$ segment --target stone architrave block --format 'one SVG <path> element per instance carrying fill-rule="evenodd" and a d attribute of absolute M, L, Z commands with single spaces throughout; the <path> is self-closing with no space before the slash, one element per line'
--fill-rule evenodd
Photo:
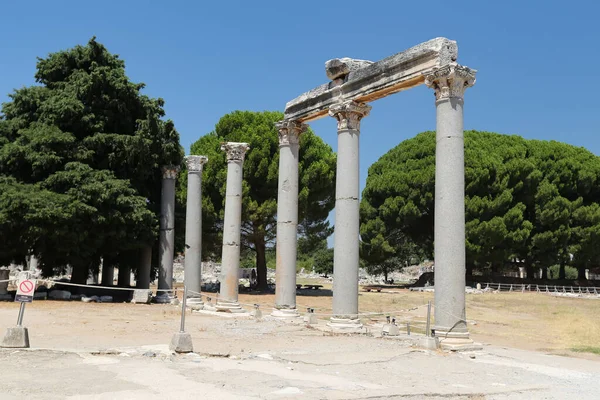
<path fill-rule="evenodd" d="M 152 298 L 152 291 L 147 289 L 137 289 L 133 291 L 133 294 L 132 303 L 137 304 L 148 304 L 151 302 Z"/>

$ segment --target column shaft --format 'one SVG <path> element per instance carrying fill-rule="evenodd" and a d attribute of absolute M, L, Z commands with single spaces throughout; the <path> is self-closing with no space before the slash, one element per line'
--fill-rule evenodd
<path fill-rule="evenodd" d="M 123 287 L 130 287 L 131 285 L 131 270 L 129 266 L 120 265 L 118 271 L 118 286 Z"/>
<path fill-rule="evenodd" d="M 303 124 L 293 121 L 283 121 L 278 123 L 280 151 L 279 168 L 277 215 L 276 266 L 276 294 L 274 316 L 285 317 L 294 317 L 298 316 L 296 309 L 296 278 L 297 244 L 298 206 L 298 172 L 299 150 L 299 135 L 307 128 Z"/>
<path fill-rule="evenodd" d="M 176 178 L 179 168 L 173 166 L 169 167 L 163 167 L 163 174 L 161 200 L 160 232 L 159 239 L 159 262 L 158 289 L 167 290 L 172 289 L 173 273 L 174 245 L 174 236 L 175 188 Z M 166 292 L 158 292 L 159 295 Z"/>
<path fill-rule="evenodd" d="M 370 107 L 363 104 L 358 104 L 354 102 L 346 102 L 330 108 L 329 114 L 338 120 L 338 143 L 335 214 L 334 243 L 333 316 L 330 325 L 346 329 L 346 324 L 361 326 L 358 317 L 358 281 L 359 259 L 359 148 L 360 120 L 369 113 Z"/>
<path fill-rule="evenodd" d="M 219 299 L 217 306 L 218 310 L 237 312 L 243 311 L 238 303 L 241 229 L 243 165 L 244 155 L 249 146 L 245 143 L 226 143 L 221 148 L 227 151 L 227 176 L 223 236 L 222 259 Z"/>
<path fill-rule="evenodd" d="M 202 156 L 188 156 L 186 160 L 188 170 L 186 216 L 185 245 L 185 262 L 184 266 L 185 270 L 184 281 L 188 291 L 188 297 L 193 298 L 197 303 L 201 303 L 203 298 L 199 295 L 202 283 L 201 272 L 202 220 L 202 195 L 201 191 L 202 171 L 202 166 L 208 159 Z"/>
<path fill-rule="evenodd" d="M 470 341 L 466 323 L 465 300 L 465 263 L 466 259 L 465 244 L 465 204 L 464 145 L 463 122 L 463 96 L 466 88 L 473 85 L 475 81 L 475 71 L 455 64 L 449 64 L 435 70 L 426 77 L 426 84 L 436 90 L 436 160 L 435 193 L 434 244 L 435 270 L 435 324 L 436 336 L 447 343 L 457 343 Z"/>
<path fill-rule="evenodd" d="M 104 259 L 102 267 L 101 285 L 104 286 L 113 286 L 114 278 L 114 267 L 112 264 L 108 263 Z"/>

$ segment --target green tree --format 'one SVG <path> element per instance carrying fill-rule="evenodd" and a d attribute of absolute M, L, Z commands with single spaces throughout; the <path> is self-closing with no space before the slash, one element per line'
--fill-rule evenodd
<path fill-rule="evenodd" d="M 161 165 L 181 164 L 183 153 L 173 121 L 164 121 L 164 100 L 151 98 L 141 93 L 144 84 L 131 82 L 126 75 L 124 62 L 93 38 L 85 46 L 79 46 L 38 59 L 35 77 L 38 85 L 15 90 L 10 96 L 11 101 L 3 104 L 0 119 L 0 183 L 4 188 L 0 201 L 0 234 L 5 240 L 0 255 L 0 261 L 23 260 L 28 253 L 38 255 L 44 273 L 48 275 L 62 269 L 68 264 L 73 267 L 72 281 L 84 283 L 90 270 L 97 270 L 100 258 L 136 267 L 136 252 L 144 245 L 155 245 L 161 186 Z"/>
<path fill-rule="evenodd" d="M 594 208 L 600 200 L 600 158 L 583 149 L 561 143 L 532 140 L 486 132 L 466 131 L 465 136 L 465 195 L 467 272 L 474 268 L 496 272 L 515 259 L 525 262 L 530 278 L 534 268 L 561 264 L 561 277 L 572 256 L 580 266 L 580 280 L 585 268 L 595 265 L 598 259 L 592 244 L 598 228 Z M 435 132 L 426 132 L 403 142 L 383 156 L 370 168 L 361 206 L 361 236 L 363 240 L 363 257 L 374 265 L 396 256 L 397 252 L 406 247 L 406 238 L 410 240 L 428 257 L 433 251 L 433 240 L 435 156 Z"/>
<path fill-rule="evenodd" d="M 314 270 L 316 273 L 321 274 L 327 276 L 333 273 L 334 258 L 334 254 L 333 249 L 324 247 L 318 250 L 314 253 L 312 258 Z"/>
<path fill-rule="evenodd" d="M 242 246 L 256 253 L 257 280 L 259 289 L 267 288 L 266 264 L 267 249 L 272 248 L 276 233 L 276 220 L 279 152 L 278 133 L 274 123 L 284 118 L 281 112 L 262 112 L 236 111 L 222 117 L 216 125 L 214 131 L 202 137 L 191 146 L 191 154 L 208 156 L 209 160 L 203 172 L 203 238 L 207 248 L 213 248 L 212 253 L 216 253 L 220 250 L 219 233 L 222 229 L 226 175 L 227 171 L 225 153 L 220 150 L 220 144 L 225 141 L 250 143 L 250 149 L 246 155 L 243 170 Z M 301 135 L 299 157 L 299 230 L 302 236 L 310 240 L 329 236 L 330 228 L 326 220 L 329 212 L 334 206 L 334 194 L 336 158 L 331 148 L 310 130 Z"/>

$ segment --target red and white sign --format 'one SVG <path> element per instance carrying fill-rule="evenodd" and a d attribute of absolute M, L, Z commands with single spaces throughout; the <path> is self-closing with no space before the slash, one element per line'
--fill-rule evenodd
<path fill-rule="evenodd" d="M 17 292 L 15 298 L 15 302 L 32 302 L 36 284 L 36 281 L 33 279 L 22 278 L 18 281 L 17 288 Z"/>

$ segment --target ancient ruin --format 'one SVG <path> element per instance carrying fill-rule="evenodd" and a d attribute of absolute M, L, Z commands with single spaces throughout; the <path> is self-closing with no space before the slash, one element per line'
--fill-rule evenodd
<path fill-rule="evenodd" d="M 276 315 L 295 316 L 295 280 L 298 166 L 297 157 L 298 136 L 304 129 L 304 123 L 329 115 L 338 121 L 338 159 L 336 184 L 333 313 L 329 325 L 332 329 L 344 331 L 360 331 L 362 326 L 358 317 L 359 213 L 359 149 L 360 121 L 369 114 L 370 107 L 367 103 L 422 84 L 435 90 L 437 117 L 435 212 L 435 259 L 436 263 L 435 332 L 445 346 L 461 346 L 471 343 L 465 321 L 465 232 L 464 199 L 463 97 L 465 89 L 474 84 L 476 71 L 457 64 L 458 48 L 456 42 L 443 38 L 436 38 L 377 62 L 348 59 L 336 59 L 326 62 L 326 72 L 330 81 L 297 97 L 286 104 L 284 120 L 277 124 L 280 134 L 280 164 L 277 242 L 277 260 Z"/>

